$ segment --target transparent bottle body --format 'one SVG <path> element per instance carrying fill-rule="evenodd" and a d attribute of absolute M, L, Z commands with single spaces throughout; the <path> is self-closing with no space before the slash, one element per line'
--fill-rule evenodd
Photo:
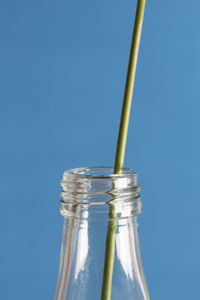
<path fill-rule="evenodd" d="M 113 224 L 115 229 L 114 243 L 115 254 L 112 282 L 111 300 L 118 300 L 122 299 L 131 300 L 150 300 L 149 296 L 143 270 L 140 252 L 137 217 L 138 213 L 136 208 L 140 207 L 140 203 L 134 206 L 132 201 L 127 201 L 128 204 L 122 205 L 126 202 L 123 197 L 117 197 L 116 206 L 116 219 L 110 219 L 108 211 L 104 209 L 107 202 L 102 202 L 104 192 L 96 195 L 93 189 L 92 194 L 93 200 L 95 195 L 95 202 L 91 202 L 91 196 L 88 192 L 88 186 L 84 193 L 84 201 L 77 201 L 74 200 L 69 203 L 65 200 L 61 207 L 61 212 L 64 216 L 64 225 L 59 272 L 54 300 L 101 300 L 102 284 L 104 268 L 106 241 L 109 226 Z M 106 184 L 97 184 L 92 184 L 94 190 L 102 190 L 102 185 L 104 190 Z M 82 187 L 79 193 L 83 193 Z M 89 196 L 90 201 L 86 202 Z"/>

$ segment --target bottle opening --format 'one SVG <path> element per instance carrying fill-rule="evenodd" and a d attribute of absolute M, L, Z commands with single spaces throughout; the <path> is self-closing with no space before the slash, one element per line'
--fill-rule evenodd
<path fill-rule="evenodd" d="M 70 175 L 77 176 L 77 178 L 80 174 L 82 179 L 83 177 L 88 178 L 97 178 L 95 179 L 102 178 L 113 178 L 132 177 L 136 177 L 136 181 L 137 179 L 137 175 L 136 171 L 133 170 L 128 168 L 124 168 L 122 174 L 114 174 L 114 168 L 112 167 L 83 167 L 81 168 L 77 168 L 71 169 L 65 172 L 64 173 L 64 177 Z"/>

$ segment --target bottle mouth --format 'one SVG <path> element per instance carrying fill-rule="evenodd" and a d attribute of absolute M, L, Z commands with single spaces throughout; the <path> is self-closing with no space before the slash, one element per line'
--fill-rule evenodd
<path fill-rule="evenodd" d="M 62 199 L 60 205 L 60 210 L 62 215 L 69 216 L 72 211 L 75 211 L 73 207 L 79 207 L 79 212 L 89 208 L 97 213 L 98 217 L 101 213 L 109 212 L 109 205 L 115 205 L 117 210 L 123 214 L 125 210 L 137 214 L 141 212 L 141 204 L 139 192 L 140 191 L 140 187 L 137 182 L 137 172 L 128 168 L 124 168 L 122 174 L 114 174 L 114 167 L 83 167 L 79 168 L 71 169 L 65 172 L 61 181 L 62 190 L 61 193 Z"/>
<path fill-rule="evenodd" d="M 105 166 L 106 167 L 97 166 L 99 167 L 86 167 L 70 169 L 64 172 L 63 179 L 64 180 L 67 178 L 65 177 L 73 176 L 79 178 L 77 177 L 81 177 L 83 179 L 99 179 L 104 178 L 102 179 L 111 178 L 119 178 L 136 177 L 136 181 L 137 179 L 137 172 L 132 169 L 128 168 L 123 168 L 123 172 L 120 174 L 114 174 L 114 168 Z"/>

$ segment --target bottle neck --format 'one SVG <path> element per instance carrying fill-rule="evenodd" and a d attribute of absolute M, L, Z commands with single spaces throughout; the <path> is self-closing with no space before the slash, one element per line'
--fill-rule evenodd
<path fill-rule="evenodd" d="M 115 212 L 115 219 L 129 218 L 136 215 L 141 212 L 141 201 L 139 193 L 140 187 L 137 182 L 137 174 L 135 171 L 128 169 L 124 169 L 123 174 L 113 174 L 113 168 L 108 167 L 98 168 L 85 168 L 73 169 L 65 172 L 61 183 L 62 189 L 61 193 L 62 199 L 60 203 L 60 211 L 63 216 L 71 218 L 82 219 L 97 219 L 106 220 L 112 218 L 110 211 L 111 206 Z"/>
<path fill-rule="evenodd" d="M 111 220 L 103 221 L 99 218 L 93 219 L 68 217 L 64 219 L 64 226 L 62 246 L 58 279 L 54 300 L 74 300 L 78 299 L 89 300 L 100 299 L 102 287 L 106 235 L 108 226 L 113 222 Z M 116 221 L 113 221 L 115 225 L 115 235 L 114 239 L 115 247 L 115 255 L 114 270 L 112 282 L 112 295 L 113 299 L 142 300 L 150 300 L 144 276 L 140 253 L 137 219 L 137 215 L 127 218 L 120 218 Z"/>
<path fill-rule="evenodd" d="M 100 299 L 102 294 L 102 286 L 104 275 L 105 259 L 107 250 L 110 246 L 115 258 L 113 262 L 112 291 L 112 299 L 121 299 L 150 300 L 147 289 L 143 271 L 141 259 L 137 226 L 137 216 L 141 209 L 140 195 L 139 194 L 140 188 L 137 182 L 137 173 L 129 169 L 124 169 L 123 174 L 117 175 L 113 175 L 113 168 L 84 168 L 70 170 L 64 173 L 63 180 L 61 181 L 62 189 L 61 193 L 62 197 L 60 208 L 61 214 L 65 217 L 63 238 L 59 272 L 56 291 L 54 300 L 93 300 Z M 108 239 L 108 231 L 110 231 L 112 239 Z"/>

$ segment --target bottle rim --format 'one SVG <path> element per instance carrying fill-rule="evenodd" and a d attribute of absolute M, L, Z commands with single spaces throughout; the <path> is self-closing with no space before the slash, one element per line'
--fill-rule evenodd
<path fill-rule="evenodd" d="M 95 166 L 93 167 L 87 167 L 73 168 L 68 170 L 64 172 L 63 176 L 63 180 L 67 179 L 68 176 L 73 177 L 79 179 L 77 178 L 88 179 L 101 179 L 122 178 L 137 177 L 137 173 L 135 170 L 128 168 L 123 168 L 122 173 L 118 174 L 114 174 L 114 168 L 110 166 Z"/>

